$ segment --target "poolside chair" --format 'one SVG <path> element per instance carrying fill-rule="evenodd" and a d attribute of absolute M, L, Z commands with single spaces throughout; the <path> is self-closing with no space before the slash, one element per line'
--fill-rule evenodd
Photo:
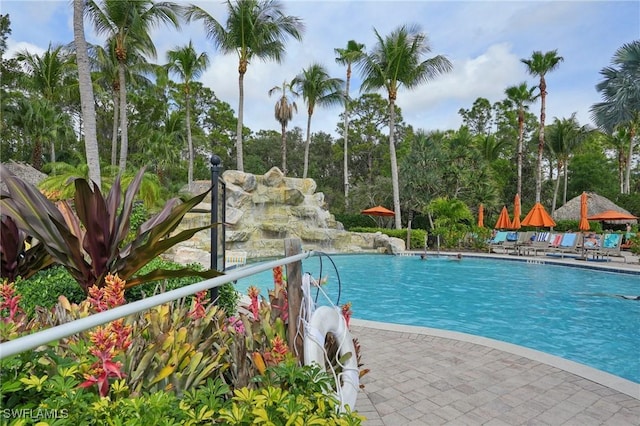
<path fill-rule="evenodd" d="M 595 252 L 601 248 L 602 235 L 591 233 L 583 236 L 583 239 L 581 247 L 585 250 Z"/>
<path fill-rule="evenodd" d="M 522 248 L 523 252 L 527 254 L 533 253 L 533 255 L 537 255 L 538 251 L 543 252 L 548 250 L 550 246 L 552 234 L 551 233 L 546 231 L 536 233 L 534 238 L 530 245 Z M 558 235 L 556 247 L 560 243 L 561 239 L 561 234 L 553 234 L 554 235 Z"/>
<path fill-rule="evenodd" d="M 562 241 L 563 235 L 565 234 L 561 233 L 553 233 L 549 235 L 549 240 L 548 247 L 546 248 L 553 249 L 559 247 Z"/>
<path fill-rule="evenodd" d="M 557 248 L 550 248 L 551 253 L 545 253 L 548 255 L 555 256 L 560 255 L 561 258 L 563 258 L 567 255 L 579 254 L 577 250 L 577 245 L 579 238 L 578 239 L 579 234 L 575 233 L 564 233 L 561 241 Z"/>
<path fill-rule="evenodd" d="M 596 251 L 596 255 L 607 259 L 608 261 L 611 256 L 623 258 L 626 264 L 626 256 L 621 252 L 622 234 L 608 233 L 603 235 L 602 240 L 601 247 Z"/>
<path fill-rule="evenodd" d="M 489 252 L 495 251 L 499 246 L 501 248 L 505 241 L 508 233 L 507 231 L 498 231 L 490 241 L 489 239 Z"/>
<path fill-rule="evenodd" d="M 507 232 L 507 235 L 505 240 L 503 244 L 502 243 L 503 254 L 507 254 L 509 250 L 516 250 L 516 248 L 518 240 L 518 232 Z"/>
<path fill-rule="evenodd" d="M 536 234 L 534 231 L 527 231 L 525 232 L 519 232 L 517 241 L 515 246 L 515 250 L 510 254 L 519 255 L 524 255 L 532 245 L 534 240 L 535 240 Z"/>

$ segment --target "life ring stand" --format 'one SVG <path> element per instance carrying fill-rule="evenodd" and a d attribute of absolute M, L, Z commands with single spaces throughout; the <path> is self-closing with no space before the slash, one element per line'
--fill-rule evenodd
<path fill-rule="evenodd" d="M 324 369 L 325 363 L 325 344 L 326 336 L 329 332 L 335 339 L 338 345 L 340 358 L 348 353 L 352 354 L 343 365 L 343 370 L 341 374 L 342 384 L 338 383 L 336 396 L 340 403 L 340 411 L 344 412 L 347 405 L 354 411 L 359 387 L 359 369 L 357 363 L 357 355 L 351 334 L 348 329 L 344 318 L 338 309 L 320 305 L 313 313 L 305 331 L 304 342 L 304 362 L 306 366 L 316 363 Z"/>

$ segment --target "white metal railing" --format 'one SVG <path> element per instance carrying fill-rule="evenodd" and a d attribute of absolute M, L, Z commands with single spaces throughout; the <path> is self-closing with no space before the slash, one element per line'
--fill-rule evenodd
<path fill-rule="evenodd" d="M 0 344 L 0 360 L 7 357 L 29 350 L 92 328 L 154 307 L 166 303 L 243 278 L 277 267 L 293 263 L 315 255 L 314 251 L 310 251 L 252 266 L 236 269 L 223 275 L 133 302 L 105 311 L 47 329 L 9 341 Z"/>

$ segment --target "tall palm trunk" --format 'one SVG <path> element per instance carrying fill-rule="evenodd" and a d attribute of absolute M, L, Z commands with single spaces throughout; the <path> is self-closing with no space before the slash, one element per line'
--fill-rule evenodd
<path fill-rule="evenodd" d="M 564 179 L 563 186 L 564 184 L 563 193 L 563 204 L 564 206 L 567 202 L 568 179 L 568 160 L 565 160 L 563 164 L 563 181 Z"/>
<path fill-rule="evenodd" d="M 246 71 L 246 64 L 245 67 L 245 72 L 242 71 L 241 64 L 239 71 L 239 78 L 238 82 L 239 86 L 239 97 L 238 116 L 236 141 L 237 171 L 244 171 L 243 162 L 243 136 L 242 132 L 243 128 L 243 114 L 244 94 L 244 90 L 243 85 L 244 75 Z"/>
<path fill-rule="evenodd" d="M 311 122 L 311 118 L 313 113 L 313 109 L 309 109 L 308 113 L 307 126 L 306 139 L 304 155 L 303 178 L 303 179 L 307 179 L 309 152 L 311 132 L 310 130 Z"/>
<path fill-rule="evenodd" d="M 629 145 L 628 160 L 626 166 L 625 174 L 624 187 L 623 194 L 630 194 L 631 192 L 630 178 L 631 174 L 631 168 L 634 149 L 634 141 L 636 134 L 636 126 L 633 121 L 630 126 L 629 137 Z"/>
<path fill-rule="evenodd" d="M 524 125 L 524 109 L 520 108 L 518 112 L 518 136 L 517 159 L 517 194 L 522 194 L 522 173 L 523 151 Z"/>
<path fill-rule="evenodd" d="M 190 109 L 190 98 L 189 89 L 187 88 L 187 92 L 185 97 L 186 105 L 186 128 L 187 132 L 188 152 L 189 157 L 188 168 L 188 188 L 191 192 L 193 183 L 194 153 L 191 128 Z"/>
<path fill-rule="evenodd" d="M 125 70 L 124 63 L 119 63 L 118 70 L 120 89 L 120 130 L 121 142 L 120 153 L 119 168 L 121 172 L 125 172 L 128 152 L 128 131 L 127 110 L 126 112 L 127 104 L 126 89 Z"/>
<path fill-rule="evenodd" d="M 83 20 L 85 0 L 74 0 L 74 16 L 73 20 L 74 36 L 79 82 L 79 86 L 84 134 L 85 153 L 89 171 L 89 179 L 96 184 L 99 189 L 101 185 L 101 177 L 97 137 L 96 122 L 96 118 L 93 88 L 91 78 L 87 44 L 85 37 Z"/>
<path fill-rule="evenodd" d="M 540 90 L 541 108 L 540 118 L 539 137 L 538 150 L 537 165 L 536 188 L 536 202 L 541 202 L 542 178 L 542 167 L 543 153 L 545 141 L 544 137 L 545 126 L 544 126 L 546 115 L 546 82 L 543 76 L 541 77 L 539 86 Z"/>
<path fill-rule="evenodd" d="M 390 112 L 389 127 L 389 145 L 391 165 L 393 195 L 393 199 L 395 216 L 395 229 L 401 229 L 401 216 L 399 194 L 399 189 L 398 166 L 397 162 L 394 137 L 395 127 L 395 97 L 390 96 L 389 99 L 390 102 L 389 107 Z"/>
<path fill-rule="evenodd" d="M 561 161 L 558 161 L 556 168 L 557 173 L 557 177 L 552 201 L 551 211 L 555 213 L 557 202 L 557 198 L 559 190 L 560 178 L 561 173 L 562 169 Z"/>
<path fill-rule="evenodd" d="M 343 166 L 344 172 L 344 188 L 345 206 L 345 210 L 348 210 L 349 204 L 349 185 L 348 162 L 348 138 L 349 116 L 349 93 L 350 89 L 351 67 L 350 62 L 347 67 L 346 90 L 344 118 L 344 133 L 343 137 L 344 141 L 344 162 Z"/>
<path fill-rule="evenodd" d="M 43 165 L 42 158 L 42 142 L 39 136 L 35 138 L 34 149 L 33 149 L 31 162 L 34 168 L 39 171 L 41 170 Z"/>
<path fill-rule="evenodd" d="M 281 142 L 282 164 L 282 171 L 284 175 L 287 175 L 287 146 L 286 129 L 286 125 L 283 121 L 281 124 Z"/>
<path fill-rule="evenodd" d="M 55 145 L 55 141 L 53 140 L 51 140 L 50 145 L 50 158 L 51 162 L 56 162 L 56 156 Z"/>
<path fill-rule="evenodd" d="M 111 159 L 111 166 L 115 166 L 117 159 L 118 132 L 119 128 L 118 122 L 119 118 L 119 110 L 120 106 L 119 101 L 119 91 L 115 91 L 113 95 L 113 113 L 112 136 Z"/>

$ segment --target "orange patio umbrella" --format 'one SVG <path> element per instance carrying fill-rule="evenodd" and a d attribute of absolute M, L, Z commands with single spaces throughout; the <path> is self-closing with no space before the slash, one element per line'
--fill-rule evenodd
<path fill-rule="evenodd" d="M 481 204 L 479 205 L 478 216 L 478 227 L 484 227 L 484 209 L 483 204 Z"/>
<path fill-rule="evenodd" d="M 509 229 L 511 224 L 506 206 L 505 207 L 504 205 L 497 222 L 494 227 L 496 229 Z"/>
<path fill-rule="evenodd" d="M 378 206 L 367 209 L 361 211 L 361 214 L 372 216 L 376 216 L 377 218 L 373 220 L 377 222 L 376 223 L 378 227 L 383 227 L 384 223 L 383 217 L 395 217 L 395 212 L 386 208 L 382 206 L 378 205 Z"/>
<path fill-rule="evenodd" d="M 555 221 L 551 217 L 547 212 L 541 203 L 537 202 L 529 212 L 523 221 L 521 222 L 522 226 L 543 227 L 552 227 L 556 225 Z"/>
<path fill-rule="evenodd" d="M 618 220 L 633 220 L 638 219 L 638 217 L 625 213 L 617 211 L 612 210 L 608 210 L 592 216 L 590 216 L 586 219 L 590 220 L 611 221 Z"/>
<path fill-rule="evenodd" d="M 521 211 L 521 207 L 520 198 L 519 194 L 516 194 L 514 200 L 514 216 L 513 220 L 511 224 L 511 229 L 517 230 L 521 228 L 521 223 L 520 219 Z"/>
<path fill-rule="evenodd" d="M 378 206 L 367 209 L 361 211 L 361 214 L 376 216 L 385 216 L 389 217 L 391 216 L 395 216 L 395 212 L 385 208 L 385 207 L 378 205 Z"/>
<path fill-rule="evenodd" d="M 587 193 L 583 191 L 580 201 L 581 205 L 580 212 L 580 216 L 579 229 L 582 231 L 587 231 L 590 229 L 590 225 L 588 219 L 587 220 L 588 206 L 587 208 L 588 197 Z"/>

